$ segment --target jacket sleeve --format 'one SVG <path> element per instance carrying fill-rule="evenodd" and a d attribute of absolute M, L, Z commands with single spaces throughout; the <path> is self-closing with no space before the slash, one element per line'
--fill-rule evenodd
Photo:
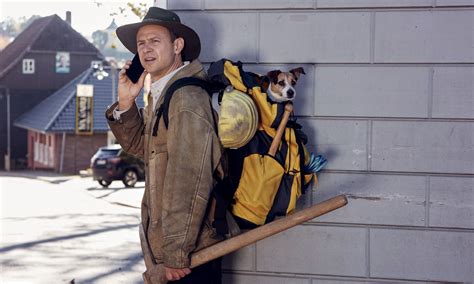
<path fill-rule="evenodd" d="M 180 109 L 169 118 L 168 137 L 167 141 L 168 153 L 168 163 L 164 182 L 162 219 L 163 225 L 163 260 L 166 267 L 181 268 L 189 267 L 190 263 L 189 255 L 195 249 L 197 240 L 204 218 L 213 184 L 213 172 L 216 166 L 216 161 L 220 160 L 221 151 L 220 144 L 208 115 L 204 115 L 197 109 Z M 212 114 L 209 103 L 206 107 L 207 114 Z M 202 103 L 198 108 L 203 109 Z M 196 94 L 185 94 L 194 96 Z"/>
<path fill-rule="evenodd" d="M 108 124 L 117 140 L 124 150 L 124 151 L 137 157 L 143 159 L 144 155 L 144 134 L 145 124 L 136 104 L 135 104 L 127 111 L 121 114 L 119 120 L 115 120 L 113 116 L 113 111 L 119 103 L 116 102 L 106 110 L 106 117 Z"/>

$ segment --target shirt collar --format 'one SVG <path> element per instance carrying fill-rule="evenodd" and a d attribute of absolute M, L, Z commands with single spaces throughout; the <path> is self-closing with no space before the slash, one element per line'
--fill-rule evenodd
<path fill-rule="evenodd" d="M 169 73 L 151 84 L 151 94 L 153 98 L 154 103 L 156 103 L 161 95 L 162 92 L 164 88 L 172 77 L 180 70 L 190 63 L 189 61 L 185 61 L 182 66 L 175 70 Z"/>

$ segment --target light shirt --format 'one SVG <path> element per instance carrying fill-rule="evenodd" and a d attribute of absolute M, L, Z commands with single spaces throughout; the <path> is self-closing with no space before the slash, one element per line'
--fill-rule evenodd
<path fill-rule="evenodd" d="M 189 61 L 185 61 L 182 66 L 175 70 L 169 73 L 158 80 L 152 83 L 151 86 L 150 90 L 153 101 L 153 108 L 154 110 L 159 99 L 162 94 L 164 88 L 168 83 L 171 78 L 180 70 L 190 63 Z M 120 115 L 124 113 L 130 109 L 122 110 L 118 110 L 118 106 L 114 109 L 113 114 L 113 116 L 115 120 L 119 120 L 120 119 Z"/>

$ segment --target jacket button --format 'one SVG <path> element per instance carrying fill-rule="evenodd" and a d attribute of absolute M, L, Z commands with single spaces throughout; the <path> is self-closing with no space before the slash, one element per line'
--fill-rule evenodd
<path fill-rule="evenodd" d="M 153 154 L 156 152 L 154 151 L 150 152 Z"/>

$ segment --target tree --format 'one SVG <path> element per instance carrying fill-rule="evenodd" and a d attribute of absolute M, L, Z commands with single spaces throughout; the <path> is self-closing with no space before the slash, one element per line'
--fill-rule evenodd
<path fill-rule="evenodd" d="M 16 20 L 14 18 L 8 17 L 4 20 L 5 21 L 0 22 L 1 34 L 2 36 L 11 37 L 15 37 L 19 34 L 25 29 L 35 20 L 41 17 L 37 15 L 34 15 L 28 18 L 23 16 Z"/>
<path fill-rule="evenodd" d="M 96 30 L 98 31 L 93 32 L 92 37 L 93 43 L 97 48 L 101 50 L 104 49 L 106 44 L 108 40 L 108 34 L 105 32 L 101 30 Z"/>

